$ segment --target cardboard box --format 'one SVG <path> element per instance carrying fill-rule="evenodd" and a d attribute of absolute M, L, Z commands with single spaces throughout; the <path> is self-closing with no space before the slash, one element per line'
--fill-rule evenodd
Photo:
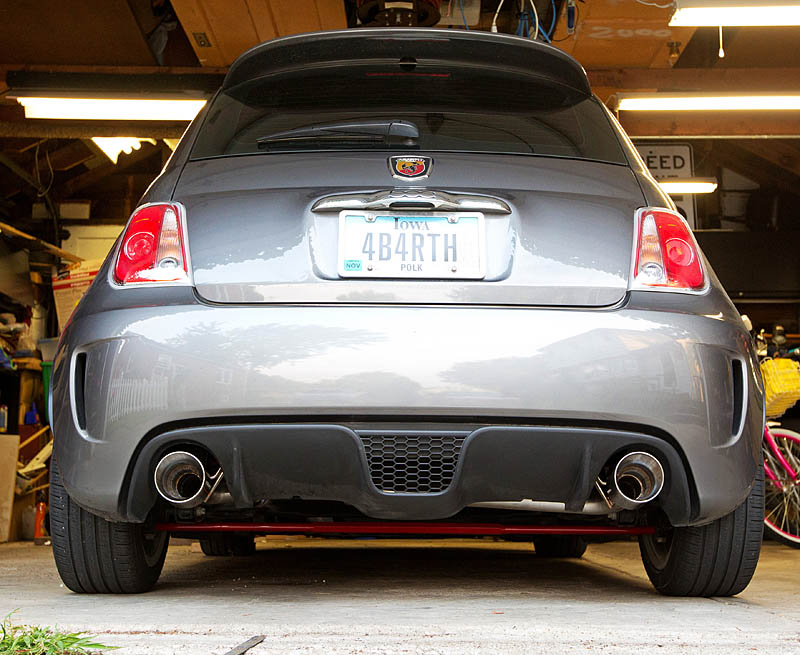
<path fill-rule="evenodd" d="M 11 526 L 14 507 L 18 450 L 20 441 L 17 434 L 0 434 L 0 543 L 9 541 L 11 534 Z"/>
<path fill-rule="evenodd" d="M 172 0 L 172 5 L 202 66 L 221 67 L 228 66 L 244 51 L 262 42 L 278 37 L 320 30 L 343 29 L 347 26 L 344 4 L 339 0 Z"/>
<path fill-rule="evenodd" d="M 94 279 L 102 264 L 102 260 L 85 260 L 52 278 L 52 284 L 59 326 L 59 331 L 63 331 L 64 326 L 82 297 Z"/>

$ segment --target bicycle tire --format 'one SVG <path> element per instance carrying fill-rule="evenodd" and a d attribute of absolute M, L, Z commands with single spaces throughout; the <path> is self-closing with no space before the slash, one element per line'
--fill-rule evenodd
<path fill-rule="evenodd" d="M 765 534 L 776 541 L 793 548 L 800 549 L 800 479 L 794 478 L 780 463 L 765 441 L 763 451 L 765 463 L 778 478 L 778 484 L 767 475 L 765 487 Z M 777 427 L 769 429 L 780 452 L 795 470 L 800 474 L 800 433 L 782 428 Z"/>

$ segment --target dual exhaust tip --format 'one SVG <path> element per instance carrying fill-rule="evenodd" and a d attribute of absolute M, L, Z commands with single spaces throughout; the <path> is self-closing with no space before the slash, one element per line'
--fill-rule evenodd
<path fill-rule="evenodd" d="M 664 470 L 659 460 L 654 456 L 645 452 L 631 452 L 621 458 L 615 466 L 610 480 L 607 485 L 609 489 L 607 500 L 609 504 L 622 509 L 634 510 L 655 499 L 662 491 L 665 479 Z"/>
<path fill-rule="evenodd" d="M 188 451 L 173 451 L 162 457 L 155 469 L 154 478 L 156 490 L 162 497 L 173 505 L 184 508 L 193 508 L 211 500 L 222 478 L 221 470 L 212 476 L 208 475 L 202 462 L 198 457 Z M 663 489 L 665 477 L 663 467 L 657 458 L 649 453 L 636 451 L 627 454 L 618 461 L 606 486 L 608 493 L 604 492 L 599 480 L 597 484 L 610 507 L 633 510 L 655 499 Z"/>

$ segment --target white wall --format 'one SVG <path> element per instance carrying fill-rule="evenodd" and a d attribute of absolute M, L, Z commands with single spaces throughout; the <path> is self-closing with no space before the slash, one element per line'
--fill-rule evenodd
<path fill-rule="evenodd" d="M 124 227 L 123 225 L 80 225 L 72 224 L 65 227 L 70 233 L 70 238 L 62 243 L 62 248 L 86 260 L 100 260 L 104 259 Z"/>

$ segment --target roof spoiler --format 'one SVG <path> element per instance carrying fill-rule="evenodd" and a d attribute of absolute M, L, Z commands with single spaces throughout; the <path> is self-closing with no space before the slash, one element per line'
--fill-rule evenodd
<path fill-rule="evenodd" d="M 382 66 L 397 64 L 401 70 L 412 70 L 415 65 L 483 67 L 541 77 L 591 96 L 591 90 L 585 71 L 576 60 L 558 49 L 537 41 L 509 35 L 475 31 L 421 28 L 360 28 L 347 30 L 317 32 L 279 38 L 256 46 L 245 52 L 231 65 L 223 84 L 223 90 L 265 76 L 309 69 L 316 66 L 351 66 L 355 64 Z"/>

